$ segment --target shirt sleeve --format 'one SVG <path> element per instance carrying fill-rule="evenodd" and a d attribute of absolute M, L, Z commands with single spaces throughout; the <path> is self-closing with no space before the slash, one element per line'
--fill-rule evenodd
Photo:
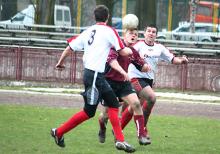
<path fill-rule="evenodd" d="M 78 35 L 74 36 L 73 36 L 67 39 L 67 43 L 69 43 L 77 38 Z"/>
<path fill-rule="evenodd" d="M 139 70 L 141 70 L 143 66 L 145 63 L 144 59 L 142 59 L 137 51 L 132 47 L 131 48 L 133 53 L 132 54 L 130 57 L 131 63 Z"/>
<path fill-rule="evenodd" d="M 118 59 L 116 58 L 119 56 L 118 52 L 115 52 L 117 51 L 113 48 L 111 48 L 108 56 L 107 63 L 110 64 L 112 60 Z"/>
<path fill-rule="evenodd" d="M 114 47 L 116 51 L 118 51 L 124 48 L 125 47 L 118 33 L 115 29 L 111 28 L 111 32 L 109 36 L 109 41 L 110 41 L 112 46 Z"/>
<path fill-rule="evenodd" d="M 71 49 L 74 51 L 79 51 L 84 49 L 84 46 L 83 41 L 86 37 L 86 31 L 83 31 L 81 34 L 76 37 L 73 37 L 67 40 Z"/>
<path fill-rule="evenodd" d="M 174 58 L 174 56 L 170 51 L 170 50 L 165 47 L 166 46 L 161 45 L 162 50 L 160 58 L 161 59 L 171 63 L 173 58 Z"/>

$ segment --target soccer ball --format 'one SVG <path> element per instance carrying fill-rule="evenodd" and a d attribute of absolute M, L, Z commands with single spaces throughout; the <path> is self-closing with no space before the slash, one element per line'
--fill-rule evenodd
<path fill-rule="evenodd" d="M 128 14 L 124 16 L 122 20 L 123 28 L 126 29 L 136 29 L 138 27 L 139 21 L 136 15 L 132 14 Z"/>

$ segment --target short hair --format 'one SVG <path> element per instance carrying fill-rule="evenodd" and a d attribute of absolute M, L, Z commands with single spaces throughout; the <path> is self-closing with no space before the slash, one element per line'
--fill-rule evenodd
<path fill-rule="evenodd" d="M 123 30 L 126 31 L 132 30 L 130 31 L 137 30 L 138 32 L 138 28 L 127 28 Z"/>
<path fill-rule="evenodd" d="M 158 27 L 154 24 L 147 24 L 144 29 L 145 32 L 147 28 L 150 27 L 156 28 L 156 32 L 158 32 Z"/>
<path fill-rule="evenodd" d="M 104 5 L 97 5 L 94 11 L 95 18 L 96 22 L 104 22 L 108 19 L 109 15 L 109 9 Z"/>

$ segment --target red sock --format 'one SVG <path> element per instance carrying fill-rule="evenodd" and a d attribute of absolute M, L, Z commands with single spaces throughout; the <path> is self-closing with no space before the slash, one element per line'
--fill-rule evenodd
<path fill-rule="evenodd" d="M 137 133 L 138 137 L 142 136 L 146 136 L 146 134 L 144 128 L 144 116 L 142 115 L 134 115 L 134 120 L 136 125 L 137 131 Z"/>
<path fill-rule="evenodd" d="M 123 135 L 119 120 L 118 115 L 118 108 L 109 108 L 108 111 L 108 115 L 110 122 L 111 122 L 114 133 L 116 140 L 123 142 L 124 140 L 124 135 Z"/>
<path fill-rule="evenodd" d="M 89 118 L 89 116 L 84 112 L 86 111 L 81 111 L 75 114 L 67 121 L 58 128 L 57 129 L 57 134 L 58 138 L 62 136 L 64 135 L 62 134 L 64 134 L 72 129 L 78 125 L 86 120 L 90 119 Z"/>
<path fill-rule="evenodd" d="M 132 118 L 133 114 L 134 113 L 130 113 L 128 109 L 128 107 L 123 111 L 121 119 L 121 126 L 122 130 L 123 130 Z"/>

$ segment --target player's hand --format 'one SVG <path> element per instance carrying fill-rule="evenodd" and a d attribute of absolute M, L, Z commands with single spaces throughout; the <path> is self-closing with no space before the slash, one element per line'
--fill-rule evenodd
<path fill-rule="evenodd" d="M 181 58 L 182 64 L 184 64 L 188 63 L 188 59 L 187 56 L 183 55 Z"/>
<path fill-rule="evenodd" d="M 143 66 L 141 71 L 143 72 L 147 72 L 152 70 L 151 69 L 150 65 L 149 65 L 145 63 Z"/>
<path fill-rule="evenodd" d="M 130 81 L 130 79 L 128 75 L 129 74 L 124 71 L 119 72 L 124 76 L 124 81 Z"/>
<path fill-rule="evenodd" d="M 57 65 L 56 63 L 55 69 L 56 69 L 60 71 L 64 70 L 65 68 L 65 66 L 58 63 Z"/>

